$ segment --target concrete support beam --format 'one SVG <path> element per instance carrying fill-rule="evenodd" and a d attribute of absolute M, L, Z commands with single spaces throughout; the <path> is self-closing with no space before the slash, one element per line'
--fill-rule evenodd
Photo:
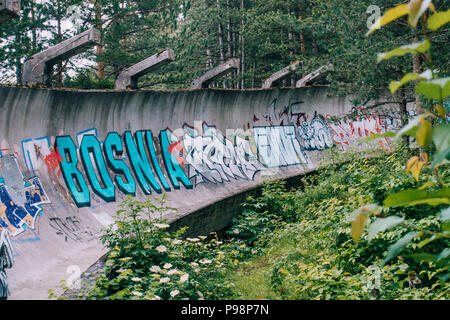
<path fill-rule="evenodd" d="M 50 85 L 52 67 L 56 64 L 70 58 L 75 55 L 87 50 L 92 47 L 100 44 L 100 33 L 97 29 L 93 28 L 66 40 L 58 44 L 32 56 L 25 63 L 23 67 L 22 82 L 25 84 L 43 84 Z"/>
<path fill-rule="evenodd" d="M 0 0 L 0 23 L 2 23 L 10 20 L 19 16 L 20 14 L 20 0 Z"/>
<path fill-rule="evenodd" d="M 136 89 L 137 87 L 138 78 L 161 66 L 169 63 L 174 60 L 175 55 L 172 49 L 167 49 L 123 70 L 119 75 L 115 83 L 115 89 L 128 89 L 126 88 Z"/>
<path fill-rule="evenodd" d="M 239 69 L 240 65 L 240 59 L 233 58 L 214 68 L 210 70 L 203 75 L 192 81 L 191 88 L 208 88 L 209 84 L 214 81 L 223 76 L 229 73 L 230 71 Z"/>
<path fill-rule="evenodd" d="M 306 86 L 309 83 L 314 80 L 318 80 L 324 76 L 330 71 L 334 70 L 334 68 L 332 64 L 328 64 L 323 66 L 322 66 L 313 72 L 307 75 L 298 81 L 297 80 L 296 86 L 297 88 Z"/>
<path fill-rule="evenodd" d="M 263 82 L 262 88 L 271 88 L 274 82 L 282 80 L 286 78 L 296 71 L 298 67 L 302 63 L 299 61 L 295 61 L 288 66 L 277 72 L 273 74 Z"/>

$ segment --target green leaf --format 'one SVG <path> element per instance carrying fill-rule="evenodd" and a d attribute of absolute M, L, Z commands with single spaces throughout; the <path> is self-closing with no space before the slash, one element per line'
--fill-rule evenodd
<path fill-rule="evenodd" d="M 396 132 L 395 140 L 397 140 L 404 135 L 413 136 L 415 135 L 419 125 L 422 118 L 424 118 L 424 115 L 420 115 L 410 120 L 409 121 L 406 125 Z"/>
<path fill-rule="evenodd" d="M 378 215 L 381 211 L 381 207 L 376 204 L 369 204 L 364 206 L 357 209 L 353 214 L 357 214 L 356 218 L 354 220 L 353 219 L 351 232 L 353 240 L 356 242 L 358 241 L 365 227 L 370 215 Z"/>
<path fill-rule="evenodd" d="M 408 256 L 410 257 L 415 261 L 419 263 L 422 262 L 436 262 L 437 259 L 436 256 L 428 253 L 417 253 L 419 254 L 415 254 Z"/>
<path fill-rule="evenodd" d="M 366 142 L 374 140 L 380 138 L 386 138 L 384 137 L 393 138 L 396 136 L 396 133 L 391 131 L 388 131 L 382 134 L 376 133 L 364 138 L 363 141 Z"/>
<path fill-rule="evenodd" d="M 416 27 L 418 21 L 423 14 L 429 6 L 431 2 L 431 0 L 411 0 L 409 4 L 409 18 L 408 20 L 411 26 Z"/>
<path fill-rule="evenodd" d="M 440 152 L 449 148 L 450 146 L 450 124 L 444 124 L 438 126 L 434 128 L 433 133 L 433 141 L 436 147 L 437 152 Z"/>
<path fill-rule="evenodd" d="M 450 220 L 450 207 L 447 208 L 442 211 L 441 210 L 440 216 L 440 220 L 445 221 L 446 221 Z"/>
<path fill-rule="evenodd" d="M 379 29 L 383 26 L 401 17 L 408 14 L 408 4 L 401 4 L 397 6 L 386 11 L 383 15 L 383 16 L 379 18 L 366 34 L 366 36 L 367 36 L 376 30 Z"/>
<path fill-rule="evenodd" d="M 448 78 L 444 78 L 428 81 L 421 81 L 415 88 L 416 92 L 421 94 L 430 99 L 440 100 L 441 101 L 450 95 L 450 77 L 446 77 Z"/>
<path fill-rule="evenodd" d="M 354 241 L 357 242 L 359 239 L 366 224 L 369 217 L 368 215 L 364 213 L 360 213 L 353 222 L 352 225 L 351 234 Z"/>
<path fill-rule="evenodd" d="M 440 275 L 439 278 L 441 281 L 446 282 L 447 282 L 450 277 L 450 272 L 447 273 L 443 275 Z"/>
<path fill-rule="evenodd" d="M 412 81 L 421 80 L 431 80 L 432 78 L 432 73 L 429 69 L 424 72 L 420 74 L 410 73 L 406 74 L 400 81 L 393 81 L 390 83 L 390 87 L 391 93 L 395 93 L 398 89 L 407 83 Z"/>
<path fill-rule="evenodd" d="M 419 127 L 416 133 L 416 140 L 419 146 L 424 147 L 428 147 L 431 142 L 432 138 L 432 134 L 433 130 L 432 125 L 430 121 L 425 119 L 426 118 L 422 118 L 420 122 Z"/>
<path fill-rule="evenodd" d="M 446 259 L 450 256 L 450 248 L 446 248 L 437 256 L 437 260 L 440 261 Z"/>
<path fill-rule="evenodd" d="M 446 149 L 441 151 L 433 157 L 435 158 L 431 164 L 431 169 L 438 167 L 445 164 L 450 163 L 450 147 Z"/>
<path fill-rule="evenodd" d="M 394 194 L 389 195 L 384 201 L 384 205 L 387 207 L 398 206 L 411 206 L 419 204 L 427 204 L 432 206 L 436 206 L 442 204 L 450 204 L 450 188 L 442 188 L 437 191 L 431 191 L 416 189 L 410 189 L 404 190 Z"/>
<path fill-rule="evenodd" d="M 447 221 L 443 223 L 442 226 L 442 230 L 445 232 L 449 232 L 450 230 L 450 221 Z"/>
<path fill-rule="evenodd" d="M 379 62 L 383 60 L 387 60 L 395 56 L 402 56 L 406 54 L 414 54 L 423 53 L 429 50 L 431 45 L 430 46 L 430 41 L 426 40 L 422 42 L 406 45 L 396 48 L 388 52 L 383 53 L 379 53 L 377 61 Z"/>
<path fill-rule="evenodd" d="M 436 183 L 432 181 L 429 181 L 425 183 L 425 184 L 418 188 L 418 189 L 422 190 L 435 185 Z"/>
<path fill-rule="evenodd" d="M 376 219 L 372 224 L 371 222 L 368 233 L 368 241 L 371 241 L 377 234 L 386 230 L 394 227 L 398 225 L 404 221 L 404 218 L 396 216 L 389 216 L 391 217 L 384 218 L 380 218 Z"/>
<path fill-rule="evenodd" d="M 409 232 L 404 236 L 397 241 L 397 242 L 390 246 L 389 251 L 388 249 L 387 255 L 385 259 L 382 264 L 382 266 L 383 266 L 392 259 L 396 257 L 400 252 L 404 250 L 404 248 L 419 234 L 416 232 Z"/>
<path fill-rule="evenodd" d="M 418 245 L 419 249 L 421 249 L 422 248 L 436 239 L 437 238 L 433 235 L 434 236 L 425 239 L 421 241 Z"/>
<path fill-rule="evenodd" d="M 427 22 L 428 26 L 429 29 L 434 31 L 438 29 L 442 26 L 450 22 L 450 8 L 449 10 L 435 13 L 432 16 L 428 18 Z"/>

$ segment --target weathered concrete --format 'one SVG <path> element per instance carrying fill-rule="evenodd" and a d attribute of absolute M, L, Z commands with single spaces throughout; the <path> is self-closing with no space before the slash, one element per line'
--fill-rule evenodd
<path fill-rule="evenodd" d="M 2 23 L 11 20 L 11 19 L 19 17 L 20 13 L 20 0 L 0 0 L 0 23 Z"/>
<path fill-rule="evenodd" d="M 195 79 L 191 84 L 191 88 L 195 89 L 202 88 L 208 88 L 209 84 L 214 81 L 227 74 L 233 70 L 237 70 L 240 65 L 240 59 L 234 58 L 225 62 L 210 70 L 201 76 Z"/>
<path fill-rule="evenodd" d="M 296 87 L 298 88 L 306 86 L 306 85 L 318 80 L 323 77 L 329 72 L 334 70 L 334 68 L 332 64 L 328 64 L 323 66 L 322 66 L 313 72 L 307 75 L 296 82 Z"/>
<path fill-rule="evenodd" d="M 100 44 L 100 32 L 96 29 L 92 28 L 45 50 L 34 55 L 27 60 L 23 65 L 22 82 L 25 84 L 44 84 L 50 86 L 52 67 L 56 64 L 70 58 L 95 46 Z"/>
<path fill-rule="evenodd" d="M 169 63 L 174 60 L 175 56 L 173 50 L 167 49 L 123 70 L 119 75 L 115 83 L 115 89 L 137 89 L 137 83 L 139 78 L 157 68 Z"/>
<path fill-rule="evenodd" d="M 158 196 L 157 190 L 166 193 L 170 206 L 178 210 L 164 215 L 174 226 L 189 225 L 191 233 L 206 234 L 226 226 L 245 194 L 259 188 L 266 178 L 290 179 L 315 169 L 330 157 L 329 149 L 352 151 L 354 147 L 361 151 L 377 146 L 390 149 L 388 139 L 379 139 L 370 144 L 358 147 L 358 140 L 370 134 L 398 128 L 400 119 L 388 104 L 378 111 L 361 109 L 353 118 L 341 118 L 354 109 L 349 97 L 336 97 L 324 88 L 304 88 L 237 91 L 233 90 L 141 91 L 81 91 L 7 87 L 0 87 L 0 230 L 7 230 L 11 235 L 13 248 L 16 253 L 14 267 L 8 271 L 8 280 L 13 299 L 46 299 L 48 289 L 55 288 L 61 280 L 70 277 L 74 269 L 84 271 L 106 252 L 98 238 L 101 229 L 113 221 L 113 215 L 126 195 L 127 178 L 135 184 L 134 195 L 136 199 L 145 199 L 148 190 L 153 198 Z M 81 182 L 85 183 L 87 192 L 80 193 Z M 75 178 L 78 182 L 78 191 L 71 188 Z M 133 150 L 133 133 L 138 146 Z"/>
<path fill-rule="evenodd" d="M 275 73 L 265 80 L 264 81 L 262 85 L 262 88 L 271 88 L 274 82 L 282 80 L 285 79 L 294 73 L 301 64 L 301 61 L 295 61 L 288 66 L 279 71 Z"/>

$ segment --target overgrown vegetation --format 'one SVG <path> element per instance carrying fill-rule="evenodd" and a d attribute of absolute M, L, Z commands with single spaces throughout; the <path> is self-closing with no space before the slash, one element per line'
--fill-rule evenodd
<path fill-rule="evenodd" d="M 422 261 L 416 257 L 418 253 L 424 253 L 415 239 L 408 244 L 400 256 L 396 256 L 383 265 L 389 247 L 408 232 L 408 224 L 420 229 L 441 231 L 443 218 L 448 223 L 448 212 L 438 215 L 447 205 L 431 206 L 424 204 L 408 207 L 392 207 L 386 214 L 399 216 L 406 222 L 373 235 L 364 231 L 358 243 L 352 240 L 351 225 L 358 208 L 372 203 L 380 206 L 389 194 L 420 184 L 405 169 L 405 149 L 389 155 L 332 165 L 304 178 L 301 186 L 287 190 L 283 182 L 267 182 L 260 197 L 247 199 L 241 214 L 234 218 L 230 226 L 221 237 L 214 233 L 206 237 L 182 238 L 183 230 L 169 234 L 160 215 L 171 208 L 165 206 L 163 198 L 158 205 L 151 201 L 141 202 L 131 199 L 125 201 L 114 225 L 105 232 L 102 238 L 111 250 L 104 271 L 93 289 L 79 291 L 79 298 L 96 299 L 339 299 L 449 299 L 448 265 L 442 265 L 436 261 Z M 448 238 L 440 238 L 426 246 L 426 254 L 437 254 L 448 247 Z M 448 167 L 440 167 L 439 171 L 445 182 L 449 183 Z M 410 282 L 413 274 L 420 280 L 420 284 Z"/>
<path fill-rule="evenodd" d="M 258 244 L 263 246 L 261 255 L 250 260 L 228 274 L 234 285 L 235 298 L 252 299 L 264 298 L 281 299 L 406 299 L 412 298 L 429 299 L 449 298 L 450 294 L 447 276 L 448 266 L 443 267 L 433 262 L 421 262 L 414 256 L 419 250 L 417 241 L 413 241 L 400 257 L 395 257 L 387 264 L 382 267 L 388 247 L 409 231 L 404 224 L 378 233 L 374 236 L 365 232 L 357 243 L 353 242 L 350 226 L 357 209 L 363 205 L 373 203 L 381 205 L 384 198 L 394 191 L 417 185 L 416 181 L 404 171 L 404 154 L 400 151 L 390 155 L 377 158 L 361 160 L 345 165 L 334 165 L 322 170 L 316 175 L 309 178 L 303 190 L 284 191 L 282 184 L 265 187 L 266 196 L 251 202 L 261 208 L 256 210 L 254 216 L 278 208 L 279 217 L 284 221 L 290 221 L 259 239 Z M 444 206 L 432 207 L 425 204 L 408 208 L 397 207 L 390 209 L 390 213 L 403 217 L 407 222 L 420 228 L 438 231 L 442 225 L 438 214 Z M 428 248 L 429 252 L 437 253 L 448 247 L 448 239 L 439 239 Z M 411 289 L 407 277 L 414 272 L 422 283 Z M 242 216 L 236 220 L 237 225 L 249 225 Z M 448 170 L 445 174 L 448 184 Z M 267 197 L 272 199 L 266 202 Z"/>

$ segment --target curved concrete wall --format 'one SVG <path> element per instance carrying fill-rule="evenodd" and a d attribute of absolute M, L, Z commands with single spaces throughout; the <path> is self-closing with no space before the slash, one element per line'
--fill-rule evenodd
<path fill-rule="evenodd" d="M 275 89 L 239 91 L 227 90 L 194 90 L 166 92 L 144 91 L 78 91 L 7 87 L 0 87 L 0 229 L 11 232 L 16 264 L 7 273 L 12 299 L 43 299 L 47 297 L 47 290 L 56 287 L 61 279 L 67 279 L 74 269 L 84 271 L 106 251 L 97 238 L 101 229 L 108 224 L 127 192 L 142 200 L 147 195 L 158 196 L 158 191 L 166 193 L 169 205 L 178 209 L 165 217 L 178 225 L 189 224 L 191 233 L 204 234 L 225 227 L 234 212 L 210 207 L 214 203 L 227 204 L 224 200 L 259 186 L 267 175 L 288 178 L 315 169 L 328 154 L 325 150 L 334 146 L 341 150 L 350 149 L 360 139 L 370 134 L 398 128 L 400 121 L 393 111 L 388 115 L 353 107 L 348 98 L 334 97 L 324 88 Z M 390 149 L 390 142 L 383 138 L 370 145 Z M 356 110 L 357 116 L 352 119 L 335 119 Z M 193 212 L 201 212 L 188 218 L 182 218 Z"/>

